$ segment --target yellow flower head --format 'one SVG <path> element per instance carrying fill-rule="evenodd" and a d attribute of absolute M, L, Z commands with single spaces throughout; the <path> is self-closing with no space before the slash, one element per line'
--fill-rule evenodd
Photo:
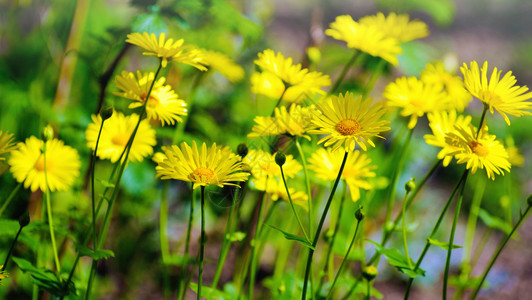
<path fill-rule="evenodd" d="M 445 101 L 445 94 L 443 93 L 441 85 L 427 84 L 424 83 L 415 77 L 402 77 L 393 82 L 388 84 L 383 93 L 384 98 L 388 100 L 386 104 L 392 107 L 398 107 L 402 108 L 400 114 L 403 116 L 410 116 L 410 120 L 408 124 L 408 128 L 411 129 L 416 126 L 418 117 L 422 117 L 426 113 L 441 110 L 446 108 Z"/>
<path fill-rule="evenodd" d="M 78 153 L 74 148 L 64 145 L 63 141 L 56 139 L 52 139 L 46 142 L 46 164 L 45 158 L 42 152 L 44 144 L 42 140 L 32 136 L 23 143 L 19 143 L 17 149 L 11 152 L 9 163 L 14 178 L 19 182 L 24 182 L 24 188 L 30 188 L 33 193 L 38 189 L 44 192 L 47 191 L 45 172 L 45 168 L 47 173 L 48 187 L 51 192 L 66 190 L 72 185 L 74 181 L 79 175 L 79 171 L 81 164 Z"/>
<path fill-rule="evenodd" d="M 509 146 L 506 148 L 508 155 L 508 160 L 512 166 L 522 167 L 524 164 L 525 159 L 524 158 L 520 151 L 520 150 L 517 146 L 511 145 L 513 146 Z"/>
<path fill-rule="evenodd" d="M 176 145 L 161 147 L 167 157 L 156 166 L 157 177 L 163 179 L 174 179 L 183 181 L 192 182 L 194 189 L 200 186 L 215 185 L 222 187 L 226 185 L 238 186 L 237 182 L 242 182 L 248 179 L 249 173 L 245 172 L 241 157 L 235 154 L 227 147 L 218 146 L 214 143 L 211 147 L 207 148 L 207 146 L 204 142 L 199 150 L 194 140 L 191 147 L 187 143 L 183 142 L 180 147 Z"/>
<path fill-rule="evenodd" d="M 300 136 L 310 140 L 310 137 L 306 133 L 310 127 L 313 115 L 317 113 L 316 109 L 314 105 L 307 107 L 302 107 L 296 104 L 292 104 L 288 110 L 284 107 L 274 109 L 274 117 L 268 117 L 258 116 L 254 118 L 256 124 L 252 128 L 252 132 L 247 135 L 248 137 L 253 138 L 263 136 L 272 136 L 284 134 L 291 136 Z"/>
<path fill-rule="evenodd" d="M 377 176 L 374 171 L 377 167 L 371 164 L 371 160 L 363 153 L 357 150 L 348 155 L 342 175 L 341 179 L 344 179 L 348 186 L 350 191 L 352 201 L 357 201 L 360 197 L 360 189 L 371 190 L 373 186 L 367 179 Z M 328 181 L 335 180 L 338 175 L 344 156 L 343 151 L 333 151 L 330 149 L 319 148 L 309 159 L 309 169 L 313 170 L 318 178 Z"/>
<path fill-rule="evenodd" d="M 502 143 L 496 139 L 496 135 L 490 135 L 487 133 L 488 129 L 484 124 L 477 137 L 476 130 L 472 124 L 466 128 L 455 126 L 455 131 L 447 134 L 446 139 L 447 144 L 452 145 L 458 149 L 452 153 L 447 154 L 454 156 L 459 164 L 467 163 L 466 168 L 471 170 L 471 174 L 474 174 L 478 168 L 485 169 L 488 177 L 493 180 L 495 179 L 494 173 L 504 175 L 503 169 L 510 173 L 511 164 L 508 160 L 508 154 Z"/>
<path fill-rule="evenodd" d="M 274 98 L 280 98 L 282 94 L 282 99 L 286 101 L 298 103 L 317 94 L 326 94 L 321 88 L 331 85 L 330 77 L 319 72 L 310 72 L 307 68 L 302 68 L 301 64 L 293 65 L 292 58 L 285 58 L 280 52 L 276 54 L 273 50 L 268 49 L 263 52 L 258 54 L 258 58 L 255 62 L 261 69 L 262 73 L 256 73 L 251 77 L 252 87 L 252 92 L 262 94 Z"/>
<path fill-rule="evenodd" d="M 502 72 L 495 67 L 488 82 L 487 74 L 488 72 L 488 61 L 485 62 L 480 70 L 477 61 L 472 61 L 469 68 L 465 63 L 460 69 L 464 76 L 465 87 L 471 94 L 489 106 L 489 110 L 493 114 L 495 109 L 501 114 L 508 125 L 510 125 L 510 121 L 507 114 L 518 117 L 525 115 L 532 115 L 530 111 L 525 111 L 525 109 L 532 109 L 532 102 L 525 101 L 532 98 L 532 93 L 528 92 L 528 87 L 515 85 L 516 80 L 511 71 L 507 72 L 501 80 L 500 76 Z"/>
<path fill-rule="evenodd" d="M 446 135 L 450 133 L 456 132 L 455 126 L 462 128 L 468 128 L 471 123 L 471 116 L 457 115 L 456 110 L 448 111 L 442 111 L 428 113 L 429 125 L 432 131 L 431 135 L 424 135 L 424 138 L 427 144 L 442 148 L 438 155 L 438 159 L 443 159 L 443 165 L 447 167 L 452 160 L 453 156 L 448 154 L 455 153 L 458 149 L 455 144 L 448 144 L 447 142 Z"/>
<path fill-rule="evenodd" d="M 243 79 L 245 74 L 244 70 L 241 66 L 234 62 L 231 58 L 224 54 L 216 51 L 201 50 L 202 54 L 203 60 L 207 66 L 218 72 L 224 76 L 229 80 L 234 83 L 239 81 Z"/>
<path fill-rule="evenodd" d="M 152 55 L 161 59 L 162 68 L 166 68 L 168 61 L 175 61 L 193 66 L 200 70 L 204 71 L 207 70 L 203 65 L 204 64 L 199 50 L 189 46 L 184 46 L 184 39 L 175 40 L 171 39 L 166 40 L 165 33 L 161 33 L 158 38 L 155 34 L 143 32 L 144 33 L 136 33 L 128 34 L 126 41 L 131 44 L 136 45 L 146 50 L 142 55 Z"/>
<path fill-rule="evenodd" d="M 440 61 L 433 64 L 427 64 L 426 68 L 421 74 L 421 81 L 426 84 L 433 85 L 442 85 L 446 96 L 444 102 L 448 105 L 448 109 L 455 109 L 459 112 L 463 112 L 471 100 L 472 98 L 470 93 L 465 88 L 461 77 L 453 75 L 453 74 L 446 71 L 443 62 Z"/>
<path fill-rule="evenodd" d="M 260 191 L 264 191 L 269 194 L 272 200 L 275 201 L 282 199 L 286 201 L 289 201 L 288 195 L 286 191 L 286 188 L 282 180 L 282 179 L 270 177 L 268 178 L 255 179 L 251 180 L 251 185 L 256 189 Z M 296 189 L 289 187 L 290 196 L 294 204 L 298 205 L 304 209 L 304 210 L 308 210 L 308 203 L 307 205 L 308 198 L 307 194 L 301 191 L 297 191 Z M 284 171 L 284 165 L 283 168 Z"/>
<path fill-rule="evenodd" d="M 0 161 L 5 160 L 5 159 L 6 158 L 1 156 L 3 155 L 10 152 L 16 148 L 15 144 L 13 144 L 13 134 L 10 134 L 6 132 L 4 132 L 0 130 Z"/>
<path fill-rule="evenodd" d="M 184 100 L 178 98 L 178 96 L 168 85 L 164 85 L 166 79 L 162 77 L 155 82 L 146 105 L 146 112 L 149 119 L 154 120 L 160 120 L 163 126 L 166 124 L 173 124 L 176 122 L 182 122 L 181 116 L 187 115 L 186 104 Z M 154 72 L 144 73 L 137 71 L 137 76 L 135 77 L 134 73 L 123 71 L 121 75 L 116 76 L 116 80 L 117 88 L 123 92 L 114 92 L 115 95 L 130 99 L 136 101 L 127 106 L 131 109 L 143 106 L 150 87 L 154 79 Z"/>
<path fill-rule="evenodd" d="M 260 150 L 251 149 L 248 153 L 244 159 L 244 163 L 250 166 L 252 176 L 259 181 L 265 182 L 267 178 L 281 178 L 281 173 L 279 165 L 275 161 L 275 154 L 271 154 L 267 152 Z M 291 178 L 298 174 L 298 173 L 302 168 L 300 164 L 294 159 L 292 155 L 286 155 L 286 161 L 283 167 L 283 171 L 286 177 Z"/>
<path fill-rule="evenodd" d="M 0 285 L 2 285 L 2 279 L 8 278 L 9 277 L 7 272 L 3 271 L 0 271 Z M 0 269 L 2 269 L 3 265 L 0 265 Z"/>
<path fill-rule="evenodd" d="M 108 159 L 114 163 L 119 159 L 127 144 L 132 133 L 139 119 L 138 115 L 134 114 L 126 116 L 120 112 L 114 112 L 110 118 L 105 120 L 98 145 L 97 156 L 102 159 Z M 150 126 L 147 119 L 143 119 L 140 123 L 135 137 L 133 141 L 129 155 L 129 161 L 142 161 L 144 157 L 153 154 L 153 146 L 156 146 L 155 132 Z M 91 115 L 93 122 L 88 125 L 85 134 L 88 147 L 94 151 L 99 130 L 102 123 L 100 115 Z"/>
<path fill-rule="evenodd" d="M 405 14 L 398 15 L 392 12 L 386 18 L 383 13 L 380 12 L 375 15 L 362 17 L 359 21 L 360 24 L 372 27 L 379 28 L 384 32 L 386 36 L 394 38 L 398 40 L 402 43 L 428 36 L 429 32 L 427 26 L 424 22 L 417 20 L 410 21 L 409 16 Z"/>
<path fill-rule="evenodd" d="M 380 57 L 385 60 L 396 66 L 398 63 L 397 55 L 403 53 L 398 39 L 388 35 L 381 25 L 368 23 L 368 24 L 359 23 L 353 20 L 351 16 L 347 15 L 341 15 L 343 16 L 338 16 L 334 22 L 330 24 L 330 28 L 325 31 L 325 34 L 339 40 L 345 41 L 347 43 L 347 47 L 362 51 L 376 57 Z"/>
<path fill-rule="evenodd" d="M 345 143 L 345 151 L 353 152 L 357 143 L 365 152 L 367 149 L 366 143 L 374 147 L 376 146 L 371 139 L 373 137 L 383 138 L 380 133 L 391 129 L 387 126 L 391 122 L 384 120 L 379 120 L 385 111 L 382 105 L 378 104 L 371 105 L 373 102 L 371 98 L 364 99 L 360 96 L 356 98 L 352 93 L 348 92 L 343 95 L 336 96 L 332 96 L 319 102 L 316 106 L 322 114 L 315 114 L 312 121 L 316 129 L 307 131 L 312 134 L 323 134 L 326 136 L 318 141 L 318 144 L 324 143 L 325 148 L 334 144 L 333 150 L 337 150 Z"/>

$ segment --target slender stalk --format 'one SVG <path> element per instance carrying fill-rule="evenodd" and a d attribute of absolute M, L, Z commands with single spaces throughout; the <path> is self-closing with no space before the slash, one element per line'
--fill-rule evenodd
<path fill-rule="evenodd" d="M 481 115 L 481 117 L 479 123 L 479 127 L 478 127 L 476 136 L 478 139 L 478 136 L 483 126 L 483 125 L 487 111 L 489 107 L 486 103 L 483 103 L 483 111 Z"/>
<path fill-rule="evenodd" d="M 333 86 L 329 92 L 328 93 L 329 95 L 335 93 L 338 89 L 345 76 L 350 68 L 355 62 L 355 61 L 359 62 L 364 55 L 361 54 L 364 54 L 355 50 L 353 54 L 348 62 L 343 68 L 339 76 L 336 80 Z"/>
<path fill-rule="evenodd" d="M 461 207 L 467 178 L 463 181 L 458 200 L 458 202 L 456 205 L 455 213 L 452 225 L 447 252 L 443 282 L 442 299 L 447 299 L 447 289 L 449 272 L 451 255 L 452 253 L 452 246 L 454 242 L 454 237 L 458 220 Z"/>
<path fill-rule="evenodd" d="M 102 118 L 102 121 L 99 130 L 96 142 L 91 161 L 91 193 L 92 215 L 92 222 L 93 240 L 93 244 L 94 250 L 98 250 L 96 248 L 96 222 L 95 199 L 95 164 L 98 147 L 100 138 L 104 123 L 105 123 L 105 119 Z"/>
<path fill-rule="evenodd" d="M 281 174 L 282 179 L 284 184 L 292 211 L 296 218 L 300 228 L 304 235 L 306 240 L 310 242 L 310 240 L 295 209 L 286 181 L 284 173 L 283 168 L 284 167 L 280 166 Z"/>
<path fill-rule="evenodd" d="M 182 274 L 179 286 L 178 295 L 179 299 L 184 299 L 188 290 L 189 278 L 192 276 L 187 276 L 187 269 L 189 257 L 190 240 L 194 214 L 196 199 L 196 194 L 194 190 L 192 193 L 193 198 L 190 207 L 189 218 L 187 228 L 187 232 L 185 241 L 184 256 L 185 262 L 182 269 Z"/>
<path fill-rule="evenodd" d="M 14 198 L 21 186 L 22 186 L 23 182 L 20 182 L 12 191 L 2 205 L 2 206 L 0 209 L 0 216 L 1 216 L 10 203 Z"/>
<path fill-rule="evenodd" d="M 407 191 L 404 198 L 402 208 L 402 229 L 403 241 L 406 259 L 407 259 L 408 263 L 410 269 L 413 269 L 408 249 L 406 233 L 406 204 L 409 191 Z"/>
<path fill-rule="evenodd" d="M 202 279 L 203 275 L 204 255 L 205 241 L 205 194 L 204 196 L 205 190 L 205 186 L 200 186 L 201 196 L 201 203 L 200 207 L 201 213 L 201 226 L 200 247 L 199 258 L 198 277 L 197 300 L 201 300 Z"/>
<path fill-rule="evenodd" d="M 374 72 L 372 72 L 370 79 L 366 85 L 363 92 L 363 96 L 364 98 L 368 96 L 370 92 L 373 88 L 377 80 L 380 76 L 381 75 L 385 65 L 386 65 L 386 61 L 384 59 L 380 59 L 380 60 L 377 65 Z"/>
<path fill-rule="evenodd" d="M 285 94 L 287 89 L 289 88 L 287 87 L 285 87 L 278 100 L 275 106 L 272 111 L 271 115 L 269 116 L 273 117 L 275 113 L 275 109 L 279 107 Z M 288 84 L 283 82 L 285 85 L 285 86 Z"/>
<path fill-rule="evenodd" d="M 314 250 L 319 240 L 319 237 L 326 217 L 339 182 L 342 175 L 349 152 L 345 152 L 345 154 L 337 177 L 335 181 L 328 199 L 318 225 L 314 238 L 312 245 L 312 249 L 309 250 L 305 272 L 303 289 L 302 294 L 302 300 L 306 300 L 306 295 L 308 283 L 311 267 L 312 262 L 312 258 L 314 254 Z"/>
<path fill-rule="evenodd" d="M 299 142 L 299 140 L 296 136 L 295 141 L 296 147 L 298 150 L 303 166 L 305 181 L 307 192 L 308 202 L 307 200 L 308 208 L 308 212 L 309 232 L 313 232 L 313 214 L 312 195 L 310 183 L 310 178 L 308 174 L 308 172 L 305 155 Z"/>
<path fill-rule="evenodd" d="M 250 263 L 250 276 L 248 292 L 248 299 L 253 299 L 254 288 L 256 276 L 256 271 L 257 267 L 260 262 L 260 257 L 257 253 L 258 243 L 260 242 L 256 239 L 261 237 L 263 225 L 262 216 L 264 209 L 266 193 L 264 193 L 259 207 L 257 223 L 257 227 L 255 233 L 255 235 L 252 240 L 252 245 Z M 243 281 L 246 280 L 244 276 Z"/>
<path fill-rule="evenodd" d="M 335 285 L 343 269 L 348 258 L 353 245 L 354 245 L 359 227 L 360 223 L 361 222 L 357 219 L 356 225 L 355 232 L 349 246 L 347 251 L 343 259 L 339 269 L 330 288 L 327 296 L 326 299 L 330 299 L 332 297 L 333 293 L 332 294 Z M 369 280 L 368 283 L 369 285 Z"/>
<path fill-rule="evenodd" d="M 163 297 L 165 300 L 169 298 L 170 290 L 168 270 L 168 257 L 170 256 L 169 245 L 167 230 L 168 216 L 168 200 L 167 198 L 169 182 L 165 181 L 163 184 L 161 195 L 161 200 L 159 216 L 159 238 L 160 244 L 161 254 L 163 265 Z"/>
<path fill-rule="evenodd" d="M 11 245 L 5 260 L 2 268 L 0 271 L 5 271 L 6 268 L 15 245 L 23 228 L 23 226 L 19 226 L 19 229 Z"/>
<path fill-rule="evenodd" d="M 523 214 L 521 214 L 517 222 L 512 229 L 512 230 L 501 243 L 499 247 L 492 257 L 488 266 L 484 271 L 481 280 L 471 295 L 470 300 L 475 299 L 483 284 L 488 274 L 501 252 L 514 233 L 519 228 L 521 224 L 527 217 L 529 212 L 532 207 L 532 201 L 528 201 L 530 202 L 527 208 Z"/>

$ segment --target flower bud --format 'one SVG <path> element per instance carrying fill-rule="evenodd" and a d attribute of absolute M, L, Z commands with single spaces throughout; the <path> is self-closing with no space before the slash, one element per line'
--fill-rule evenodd
<path fill-rule="evenodd" d="M 276 153 L 275 158 L 275 162 L 281 167 L 285 164 L 286 160 L 286 156 L 281 152 L 280 151 Z"/>
<path fill-rule="evenodd" d="M 242 157 L 243 159 L 248 153 L 248 148 L 246 144 L 247 143 L 242 143 L 238 145 L 237 150 L 238 155 Z"/>
<path fill-rule="evenodd" d="M 528 206 L 532 206 L 532 194 L 528 196 L 527 201 Z"/>
<path fill-rule="evenodd" d="M 104 121 L 108 119 L 112 116 L 113 112 L 113 110 L 112 106 L 106 106 L 101 109 L 99 114 L 102 119 L 102 121 Z"/>
<path fill-rule="evenodd" d="M 41 134 L 41 136 L 42 140 L 46 142 L 47 141 L 52 140 L 54 137 L 54 131 L 51 125 L 47 125 L 43 130 Z"/>
<path fill-rule="evenodd" d="M 369 281 L 370 281 L 377 277 L 378 276 L 378 272 L 376 268 L 374 266 L 370 265 L 371 266 L 366 266 L 363 270 L 362 274 L 365 279 Z"/>
<path fill-rule="evenodd" d="M 321 52 L 319 48 L 315 47 L 308 47 L 306 50 L 307 56 L 310 62 L 311 62 L 314 64 L 316 64 L 320 62 L 321 58 Z"/>
<path fill-rule="evenodd" d="M 19 218 L 19 223 L 20 227 L 24 227 L 28 225 L 30 222 L 30 218 L 29 213 L 27 210 L 26 212 L 22 214 Z"/>
<path fill-rule="evenodd" d="M 412 178 L 408 181 L 405 183 L 405 189 L 407 193 L 411 192 L 412 191 L 416 188 L 415 180 L 415 176 L 414 178 Z"/>
<path fill-rule="evenodd" d="M 356 219 L 360 222 L 361 221 L 365 218 L 365 211 L 363 207 L 361 207 L 363 206 L 359 207 L 355 213 L 355 215 Z"/>

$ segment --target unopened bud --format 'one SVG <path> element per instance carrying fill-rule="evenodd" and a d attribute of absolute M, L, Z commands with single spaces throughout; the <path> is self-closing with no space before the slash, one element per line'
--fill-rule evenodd
<path fill-rule="evenodd" d="M 46 142 L 47 141 L 52 140 L 54 137 L 54 131 L 51 125 L 47 125 L 43 130 L 41 134 L 41 136 L 42 140 Z"/>
<path fill-rule="evenodd" d="M 285 164 L 286 160 L 286 156 L 281 152 L 280 151 L 276 153 L 275 158 L 275 162 L 281 167 Z"/>
<path fill-rule="evenodd" d="M 527 201 L 528 206 L 532 206 L 532 194 L 528 196 Z"/>
<path fill-rule="evenodd" d="M 319 48 L 315 47 L 308 47 L 306 50 L 306 51 L 309 61 L 315 64 L 319 63 L 321 59 L 321 52 Z"/>
<path fill-rule="evenodd" d="M 378 276 L 378 272 L 376 268 L 373 266 L 371 265 L 364 268 L 362 274 L 365 279 L 369 281 L 370 281 L 377 277 Z"/>
<path fill-rule="evenodd" d="M 30 218 L 29 213 L 27 210 L 26 212 L 22 214 L 19 218 L 19 223 L 20 227 L 24 227 L 28 225 L 30 222 Z"/>
<path fill-rule="evenodd" d="M 416 188 L 415 180 L 415 176 L 414 178 L 412 178 L 408 181 L 405 183 L 405 189 L 407 193 L 411 192 L 412 191 Z"/>
<path fill-rule="evenodd" d="M 365 218 L 365 211 L 363 207 L 361 207 L 363 206 L 359 207 L 355 213 L 355 215 L 356 219 L 360 222 L 361 221 Z"/>
<path fill-rule="evenodd" d="M 102 119 L 102 121 L 104 121 L 108 119 L 112 116 L 113 112 L 113 108 L 110 106 L 104 106 L 100 111 L 100 116 Z"/>
<path fill-rule="evenodd" d="M 247 143 L 242 143 L 237 146 L 237 151 L 238 155 L 242 157 L 243 159 L 248 153 L 248 148 L 246 144 Z"/>

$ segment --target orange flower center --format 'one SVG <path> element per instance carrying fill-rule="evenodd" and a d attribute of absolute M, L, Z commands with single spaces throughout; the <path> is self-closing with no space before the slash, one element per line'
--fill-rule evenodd
<path fill-rule="evenodd" d="M 196 180 L 198 180 L 204 182 L 209 182 L 214 176 L 214 171 L 208 168 L 200 167 L 193 171 L 192 177 Z"/>
<path fill-rule="evenodd" d="M 156 96 L 153 95 L 153 93 L 152 91 L 148 100 L 147 106 L 150 106 L 148 107 L 153 108 L 159 104 L 159 102 Z M 148 93 L 143 93 L 141 96 L 141 98 L 144 102 Z"/>
<path fill-rule="evenodd" d="M 41 154 L 39 157 L 39 158 L 35 165 L 35 169 L 40 172 L 44 172 L 45 168 L 44 157 L 45 156 Z M 49 160 L 47 160 L 47 165 L 46 163 L 47 171 L 48 172 L 49 172 L 51 168 L 52 165 L 51 165 Z"/>
<path fill-rule="evenodd" d="M 481 100 L 486 103 L 489 104 L 497 104 L 502 102 L 502 98 L 493 92 L 488 90 L 484 90 L 486 91 L 482 91 L 482 96 Z"/>
<path fill-rule="evenodd" d="M 122 134 L 116 134 L 112 139 L 111 141 L 114 145 L 122 147 L 126 146 L 129 139 L 130 138 L 126 135 Z"/>
<path fill-rule="evenodd" d="M 344 119 L 338 123 L 335 127 L 336 131 L 345 136 L 348 135 L 352 135 L 360 131 L 360 125 L 357 121 L 353 119 L 347 118 L 348 119 Z"/>
<path fill-rule="evenodd" d="M 474 141 L 471 141 L 469 144 L 470 147 L 473 152 L 479 156 L 485 157 L 486 156 L 489 154 L 489 149 L 482 144 L 478 142 Z"/>

